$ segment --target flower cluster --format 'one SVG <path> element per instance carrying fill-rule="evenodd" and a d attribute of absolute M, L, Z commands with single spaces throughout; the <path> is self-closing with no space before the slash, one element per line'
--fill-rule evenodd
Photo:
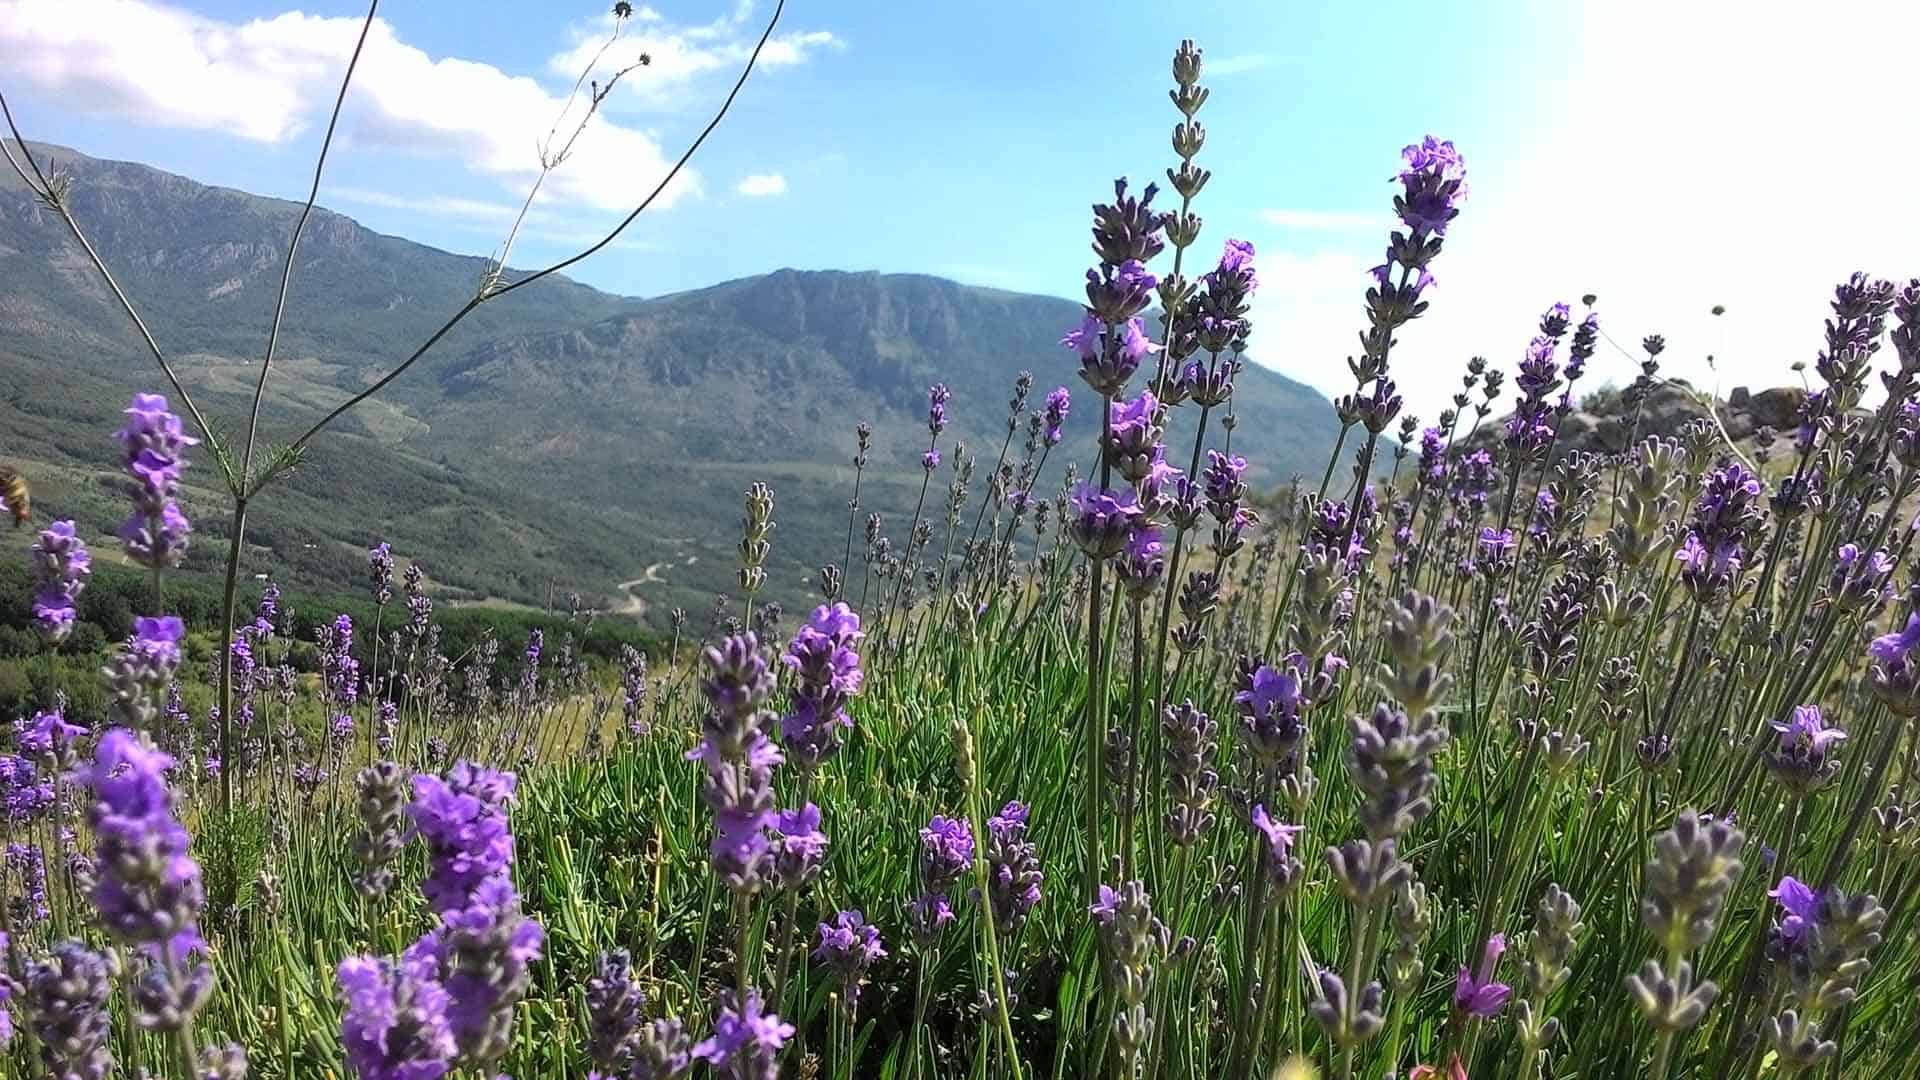
<path fill-rule="evenodd" d="M 839 975 L 846 1006 L 850 1011 L 857 1009 L 860 992 L 868 970 L 874 962 L 888 955 L 877 927 L 867 922 L 861 911 L 839 911 L 832 923 L 822 922 L 817 928 L 819 941 L 812 955 Z"/>
<path fill-rule="evenodd" d="M 116 437 L 122 445 L 133 511 L 118 533 L 131 557 L 143 565 L 158 569 L 178 566 L 185 556 L 191 527 L 177 502 L 186 449 L 199 442 L 185 434 L 179 417 L 170 411 L 165 396 L 138 393 L 125 413 L 129 420 Z"/>
<path fill-rule="evenodd" d="M 703 741 L 686 756 L 705 767 L 702 796 L 714 813 L 716 833 L 710 849 L 714 870 L 729 888 L 741 894 L 758 891 L 768 870 L 770 848 L 769 831 L 775 823 L 772 771 L 784 760 L 781 752 L 761 730 L 767 718 L 765 708 L 774 687 L 774 676 L 753 634 L 735 635 L 705 650 L 703 662 L 708 672 L 702 686 L 710 707 L 703 725 Z"/>
<path fill-rule="evenodd" d="M 368 567 L 370 592 L 376 604 L 383 606 L 392 599 L 392 586 L 394 561 L 389 543 L 381 541 L 368 550 Z"/>
<path fill-rule="evenodd" d="M 211 993 L 213 977 L 197 925 L 205 900 L 199 865 L 189 853 L 189 835 L 174 813 L 174 796 L 166 777 L 175 762 L 126 728 L 115 728 L 101 738 L 92 763 L 75 778 L 89 793 L 88 822 L 94 833 L 98 877 L 91 895 L 102 925 L 115 940 L 136 948 L 147 962 L 134 994 L 139 1024 L 152 1030 L 173 1031 L 188 1025 Z"/>
<path fill-rule="evenodd" d="M 797 676 L 789 713 L 780 722 L 782 741 L 793 761 L 804 770 L 814 770 L 837 753 L 852 722 L 845 707 L 860 692 L 864 676 L 856 647 L 864 637 L 859 617 L 844 601 L 818 607 L 789 642 L 783 663 Z"/>
<path fill-rule="evenodd" d="M 1045 876 L 1040 865 L 1037 846 L 1028 836 L 1029 806 L 1011 800 L 998 813 L 987 820 L 987 836 L 983 857 L 987 865 L 988 895 L 996 929 L 1004 938 L 1011 939 L 1024 925 L 1031 912 L 1040 903 Z"/>
<path fill-rule="evenodd" d="M 33 581 L 32 614 L 35 626 L 44 638 L 51 642 L 63 641 L 71 632 L 77 616 L 77 600 L 91 572 L 91 559 L 86 544 L 78 537 L 72 520 L 53 521 L 40 535 L 30 553 L 30 567 Z"/>
<path fill-rule="evenodd" d="M 161 695 L 180 664 L 185 630 L 182 620 L 175 616 L 135 617 L 133 632 L 125 644 L 111 656 L 101 675 L 110 696 L 113 721 L 117 725 L 143 731 L 151 729 L 159 714 Z"/>
<path fill-rule="evenodd" d="M 510 876 L 514 847 L 506 816 L 515 787 L 513 776 L 459 762 L 445 778 L 428 775 L 413 777 L 413 801 L 404 808 L 428 846 L 430 873 L 422 888 L 441 922 L 396 958 L 351 957 L 340 965 L 337 978 L 346 1006 L 341 1034 L 350 1065 L 363 1080 L 443 1076 L 458 1063 L 484 1064 L 498 1058 L 509 1045 L 514 1009 L 529 985 L 528 967 L 538 956 L 544 935 L 539 923 L 524 916 Z M 362 782 L 374 781 L 381 820 L 368 830 L 392 833 L 388 786 L 405 775 L 386 767 L 363 772 Z"/>
<path fill-rule="evenodd" d="M 720 1080 L 777 1080 L 779 1051 L 795 1033 L 795 1028 L 767 1010 L 758 990 L 749 990 L 743 1000 L 732 992 L 723 992 L 721 1010 L 712 1036 L 693 1047 L 691 1057 L 708 1062 Z"/>
<path fill-rule="evenodd" d="M 921 894 L 912 904 L 911 919 L 916 939 L 924 946 L 937 941 L 944 928 L 955 919 L 955 914 L 947 893 L 972 868 L 975 851 L 975 841 L 971 830 L 963 820 L 936 815 L 920 832 L 921 854 L 919 865 L 919 882 Z"/>
<path fill-rule="evenodd" d="M 1682 566 L 1682 580 L 1692 594 L 1704 601 L 1730 587 L 1739 575 L 1754 532 L 1759 528 L 1761 482 L 1740 464 L 1733 462 L 1711 472 L 1693 509 L 1685 538 L 1676 556 Z"/>

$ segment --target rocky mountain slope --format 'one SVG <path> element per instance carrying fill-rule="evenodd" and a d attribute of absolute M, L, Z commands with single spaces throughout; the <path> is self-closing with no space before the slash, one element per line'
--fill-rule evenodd
<path fill-rule="evenodd" d="M 555 276 L 482 307 L 404 377 L 314 445 L 303 469 L 255 506 L 251 568 L 277 567 L 330 585 L 357 581 L 361 549 L 377 537 L 419 557 L 434 580 L 454 594 L 541 603 L 551 587 L 637 608 L 692 604 L 728 582 L 741 492 L 755 478 L 770 481 L 779 497 L 773 584 L 791 597 L 811 569 L 843 546 L 854 425 L 873 423 L 876 448 L 862 497 L 901 530 L 919 487 L 926 385 L 943 380 L 953 389 L 954 438 L 980 459 L 976 493 L 1000 448 L 1009 389 L 1018 370 L 1034 371 L 1037 397 L 1059 383 L 1081 389 L 1058 337 L 1079 315 L 1072 301 L 974 288 L 931 276 L 783 271 L 650 300 L 612 296 Z M 149 168 L 40 146 L 70 177 L 74 212 L 205 408 L 232 429 L 243 417 L 297 204 L 206 186 Z M 38 205 L 10 174 L 0 177 L 0 363 L 10 375 L 0 393 L 0 460 L 29 467 L 49 512 L 76 515 L 97 536 L 117 521 L 109 436 L 130 393 L 160 386 L 158 373 L 55 215 Z M 304 238 L 265 416 L 267 438 L 289 436 L 409 353 L 473 292 L 485 262 L 372 232 L 338 213 L 317 211 Z M 1234 444 L 1269 481 L 1317 465 L 1335 430 L 1331 408 L 1316 392 L 1253 366 L 1241 377 Z M 190 566 L 205 569 L 224 548 L 210 468 L 190 474 L 189 506 L 201 531 Z M 1082 449 L 1098 411 L 1078 392 L 1068 446 Z"/>

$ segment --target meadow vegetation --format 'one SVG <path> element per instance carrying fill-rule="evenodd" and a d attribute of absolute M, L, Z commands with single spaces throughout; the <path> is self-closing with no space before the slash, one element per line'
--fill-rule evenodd
<path fill-rule="evenodd" d="M 998 457 L 950 457 L 954 409 L 993 409 L 930 386 L 913 512 L 901 523 L 864 512 L 874 439 L 909 436 L 845 418 L 857 481 L 814 561 L 818 606 L 803 615 L 767 601 L 767 564 L 782 540 L 778 491 L 748 487 L 735 548 L 737 588 L 650 638 L 601 616 L 442 609 L 418 568 L 370 534 L 364 591 L 352 599 L 239 588 L 247 505 L 299 482 L 300 439 L 259 456 L 176 396 L 134 393 L 123 429 L 90 436 L 125 472 L 126 523 L 112 539 L 41 521 L 26 576 L 2 577 L 0 704 L 19 716 L 4 741 L 0 1062 L 23 1077 L 660 1077 L 1917 1076 L 1915 909 L 1920 606 L 1903 503 L 1920 483 L 1920 285 L 1856 276 L 1838 286 L 1795 429 L 1739 447 L 1711 421 L 1636 435 L 1623 453 L 1557 453 L 1557 429 L 1603 336 L 1598 311 L 1545 298 L 1537 326 L 1516 328 L 1514 371 L 1473 359 L 1452 407 L 1426 426 L 1402 410 L 1392 352 L 1425 312 L 1450 230 L 1470 225 L 1465 159 L 1431 136 L 1402 151 L 1384 259 L 1364 288 L 1359 344 L 1325 469 L 1279 500 L 1250 491 L 1234 401 L 1260 275 L 1251 244 L 1202 240 L 1204 63 L 1190 41 L 1174 52 L 1171 193 L 1121 182 L 1094 211 L 1084 319 L 1062 328 L 1061 375 L 1022 373 L 1012 385 Z M 232 545 L 219 591 L 176 585 L 194 531 L 180 481 L 189 463 L 228 487 Z M 1658 383 L 1662 340 L 1646 338 L 1642 378 L 1615 392 L 1631 411 Z M 57 212 L 63 192 L 28 160 L 15 163 Z M 1065 438 L 1074 411 L 1099 418 L 1097 439 Z"/>

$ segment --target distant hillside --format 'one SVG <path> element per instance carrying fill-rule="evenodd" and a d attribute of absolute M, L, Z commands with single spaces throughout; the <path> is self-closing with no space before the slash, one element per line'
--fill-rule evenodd
<path fill-rule="evenodd" d="M 256 506 L 252 570 L 286 567 L 319 585 L 356 582 L 360 550 L 377 537 L 419 557 L 435 581 L 458 594 L 540 603 L 550 587 L 614 602 L 622 584 L 657 612 L 727 585 L 744 486 L 765 478 L 777 492 L 774 588 L 792 597 L 809 571 L 841 550 L 855 423 L 872 422 L 877 446 L 863 499 L 900 530 L 919 486 L 926 385 L 943 380 L 954 390 L 955 437 L 981 458 L 976 495 L 999 448 L 1011 380 L 1023 367 L 1036 373 L 1036 397 L 1062 383 L 1077 391 L 1069 447 L 1083 466 L 1097 412 L 1056 340 L 1079 314 L 1070 301 L 974 288 L 930 276 L 784 271 L 650 300 L 616 297 L 555 277 L 483 307 L 386 393 L 315 444 L 305 468 Z M 243 414 L 297 204 L 202 185 L 146 167 L 41 146 L 71 177 L 74 211 L 205 407 L 234 426 Z M 0 177 L 0 362 L 12 375 L 0 390 L 0 460 L 27 465 L 50 512 L 75 515 L 96 536 L 117 521 L 109 435 L 130 392 L 162 388 L 159 376 L 58 221 L 9 176 Z M 342 215 L 319 211 L 304 238 L 266 417 L 267 438 L 289 435 L 405 356 L 472 293 L 485 262 L 371 232 Z M 1318 394 L 1265 369 L 1250 368 L 1239 383 L 1235 443 L 1271 481 L 1319 463 L 1335 432 L 1331 410 Z M 215 491 L 189 491 L 201 534 L 191 565 L 209 567 L 220 546 Z M 210 468 L 189 477 L 211 485 Z"/>

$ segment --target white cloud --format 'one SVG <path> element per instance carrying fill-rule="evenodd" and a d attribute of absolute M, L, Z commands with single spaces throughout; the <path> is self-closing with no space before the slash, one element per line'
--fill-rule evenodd
<path fill-rule="evenodd" d="M 787 189 L 787 184 L 783 175 L 776 173 L 749 175 L 741 180 L 735 189 L 740 195 L 751 197 L 763 197 L 783 195 Z"/>
<path fill-rule="evenodd" d="M 549 59 L 549 71 L 570 81 L 588 68 L 607 71 L 628 67 L 644 53 L 648 64 L 634 69 L 622 81 L 613 101 L 627 100 L 646 108 L 671 109 L 685 104 L 690 88 L 702 77 L 716 72 L 738 72 L 751 55 L 765 24 L 755 17 L 753 0 L 740 0 L 728 14 L 704 24 L 676 25 L 651 8 L 641 7 L 621 26 L 618 40 L 608 47 L 608 33 L 602 24 L 584 24 L 575 28 L 575 45 Z M 800 65 L 822 50 L 844 48 L 844 43 L 829 31 L 815 30 L 775 32 L 761 51 L 757 66 L 769 68 Z"/>
<path fill-rule="evenodd" d="M 511 224 L 518 212 L 518 207 L 507 203 L 446 196 L 415 197 L 352 187 L 336 187 L 326 190 L 327 201 L 356 205 L 403 210 L 435 216 L 502 225 Z"/>
<path fill-rule="evenodd" d="M 93 0 L 83 11 L 69 0 L 0 0 L 0 52 L 9 58 L 7 70 L 73 108 L 155 126 L 223 132 L 256 142 L 283 143 L 323 123 L 361 26 L 360 18 L 311 16 L 296 11 L 241 23 L 225 22 L 147 0 Z M 378 19 L 371 30 L 349 96 L 340 139 L 351 146 L 453 161 L 522 191 L 540 168 L 535 143 L 555 127 L 567 102 L 530 79 L 475 60 L 433 56 L 399 39 L 390 23 Z M 589 120 L 572 156 L 546 180 L 555 198 L 604 210 L 629 208 L 667 172 L 669 164 L 653 136 L 596 115 Z M 688 169 L 662 195 L 660 206 L 699 191 L 699 178 Z M 578 124 L 585 105 L 576 100 L 558 126 L 561 142 Z"/>
<path fill-rule="evenodd" d="M 1274 58 L 1266 54 L 1240 54 L 1222 57 L 1203 57 L 1202 76 L 1231 76 L 1265 68 L 1271 65 Z"/>
<path fill-rule="evenodd" d="M 1463 144 L 1474 190 L 1437 263 L 1430 313 L 1402 331 L 1393 366 L 1412 410 L 1429 419 L 1445 404 L 1469 355 L 1482 354 L 1511 371 L 1542 309 L 1595 292 L 1603 327 L 1631 356 L 1603 344 L 1586 383 L 1627 382 L 1637 370 L 1639 339 L 1654 331 L 1667 337 L 1662 371 L 1720 391 L 1794 383 L 1791 363 L 1815 356 L 1833 285 L 1855 269 L 1901 280 L 1920 275 L 1920 220 L 1909 213 L 1911 178 L 1920 173 L 1920 143 L 1901 137 L 1888 104 L 1909 99 L 1907 44 L 1920 35 L 1920 6 L 1896 2 L 1851 5 L 1844 17 L 1824 8 L 1777 8 L 1761 19 L 1732 0 L 1679 4 L 1626 0 L 1582 7 L 1548 63 L 1566 77 L 1505 95 L 1532 103 L 1504 121 L 1497 141 L 1516 150 L 1504 155 Z M 1307 295 L 1281 295 L 1273 254 L 1289 236 L 1259 236 L 1263 277 L 1252 348 L 1257 358 L 1330 392 L 1349 387 L 1342 360 L 1356 350 L 1366 267 L 1378 261 L 1385 234 L 1322 239 L 1296 262 L 1325 271 L 1295 281 Z M 1368 172 L 1390 173 L 1394 148 L 1386 147 Z M 1376 194 L 1384 210 L 1393 188 L 1383 183 Z"/>
<path fill-rule="evenodd" d="M 505 234 L 521 211 L 517 205 L 458 197 L 429 196 L 417 197 L 352 187 L 328 188 L 325 201 L 335 204 L 397 210 L 441 218 L 454 230 L 490 235 L 497 240 Z M 603 239 L 611 226 L 587 224 L 549 212 L 549 200 L 538 200 L 528 212 L 518 237 L 518 242 L 558 249 L 582 249 Z M 662 251 L 658 243 L 633 237 L 630 230 L 607 246 L 615 249 L 635 251 Z"/>
<path fill-rule="evenodd" d="M 1293 209 L 1268 209 L 1260 211 L 1259 218 L 1268 224 L 1290 229 L 1308 230 L 1389 229 L 1394 219 L 1390 214 L 1359 211 L 1336 211 Z"/>

